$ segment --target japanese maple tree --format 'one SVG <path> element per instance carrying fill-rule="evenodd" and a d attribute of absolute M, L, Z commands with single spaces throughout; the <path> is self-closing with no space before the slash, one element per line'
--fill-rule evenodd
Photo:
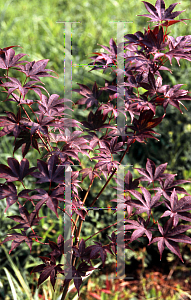
<path fill-rule="evenodd" d="M 129 33 L 124 36 L 124 48 L 111 38 L 109 42 L 110 47 L 100 45 L 106 52 L 94 53 L 91 59 L 92 70 L 99 69 L 104 71 L 111 69 L 115 78 L 110 82 L 105 80 L 105 87 L 98 87 L 96 81 L 91 88 L 78 82 L 80 88 L 72 90 L 83 96 L 74 105 L 83 105 L 89 112 L 87 120 L 81 121 L 69 118 L 65 112 L 71 99 L 62 98 L 57 94 L 49 95 L 40 79 L 42 77 L 56 77 L 51 74 L 52 70 L 46 68 L 49 59 L 29 62 L 20 59 L 27 54 L 15 54 L 14 45 L 0 50 L 0 66 L 6 73 L 1 79 L 2 91 L 7 94 L 6 101 L 13 101 L 17 107 L 17 114 L 7 111 L 0 118 L 0 137 L 8 135 L 13 136 L 13 155 L 20 150 L 23 158 L 20 163 L 16 158 L 10 157 L 6 160 L 8 165 L 0 164 L 0 177 L 5 180 L 0 186 L 0 199 L 6 198 L 7 204 L 5 212 L 14 204 L 18 204 L 19 215 L 8 216 L 17 223 L 1 244 L 12 240 L 11 252 L 25 241 L 31 251 L 34 240 L 51 248 L 48 256 L 40 256 L 43 263 L 33 268 L 31 273 L 40 272 L 38 286 L 49 278 L 54 289 L 58 273 L 63 277 L 62 300 L 66 297 L 70 281 L 73 279 L 79 295 L 82 278 L 89 271 L 95 270 L 91 262 L 100 257 L 104 267 L 107 253 L 117 256 L 117 236 L 124 238 L 126 248 L 141 236 L 147 237 L 148 245 L 157 243 L 161 259 L 165 246 L 183 261 L 179 248 L 178 243 L 191 244 L 191 238 L 184 234 L 191 226 L 180 224 L 181 220 L 191 222 L 191 196 L 179 185 L 189 182 L 188 180 L 175 180 L 176 174 L 166 173 L 167 161 L 158 166 L 148 157 L 145 168 L 135 168 L 141 176 L 135 179 L 129 170 L 123 179 L 116 178 L 118 170 L 133 143 L 148 143 L 150 138 L 158 140 L 156 128 L 165 118 L 167 108 L 171 105 L 181 112 L 182 101 L 191 99 L 187 90 L 182 89 L 182 83 L 171 86 L 163 84 L 162 71 L 170 72 L 169 68 L 164 65 L 169 61 L 171 65 L 174 57 L 179 65 L 181 59 L 191 61 L 191 35 L 174 38 L 170 36 L 169 27 L 186 19 L 173 20 L 183 12 L 181 11 L 172 12 L 178 3 L 173 3 L 167 9 L 163 0 L 157 0 L 155 6 L 143 0 L 148 13 L 141 16 L 150 18 L 150 22 L 154 22 L 154 26 L 149 25 L 143 32 Z M 95 178 L 104 176 L 104 185 L 90 205 L 92 208 L 109 184 L 113 176 L 117 183 L 116 189 L 122 194 L 110 202 L 117 202 L 116 212 L 124 209 L 126 214 L 124 225 L 115 234 L 115 229 L 109 239 L 109 243 L 94 242 L 90 247 L 86 245 L 86 240 L 80 238 L 81 229 L 87 215 L 86 201 Z M 56 215 L 67 213 L 71 220 L 71 238 L 67 240 L 60 234 L 56 242 L 50 241 L 44 244 L 43 237 L 38 236 L 38 227 L 43 217 L 39 217 L 39 212 L 45 205 Z M 65 170 L 69 166 L 81 163 L 79 153 L 87 156 L 91 162 L 91 167 L 84 167 L 79 171 L 71 171 L 71 183 L 66 180 Z M 33 167 L 25 156 L 32 151 L 39 151 L 42 156 Z M 120 87 L 124 92 L 124 108 L 116 105 L 121 96 L 116 81 L 117 75 L 124 79 Z M 35 190 L 24 187 L 23 178 L 32 175 L 35 179 Z M 79 195 L 79 190 L 85 177 L 89 179 L 89 186 L 83 199 Z M 116 121 L 120 114 L 125 117 L 125 134 L 120 134 L 122 128 L 117 128 Z M 162 205 L 165 210 L 158 220 L 154 220 L 152 212 Z M 23 82 L 16 78 L 10 76 L 11 69 L 20 72 L 25 78 Z M 121 49 L 120 56 L 124 57 L 124 70 L 118 68 L 118 49 Z M 40 99 L 28 99 L 29 90 L 35 93 Z M 32 202 L 33 210 L 29 212 L 25 206 L 27 202 Z M 67 257 L 66 267 L 59 262 L 63 255 Z M 18 192 L 16 182 L 22 183 L 23 190 Z M 68 186 L 71 190 L 71 200 L 66 197 Z M 104 103 L 100 100 L 103 90 L 106 95 L 104 99 Z M 169 218 L 163 226 L 161 221 L 165 217 Z M 113 157 L 117 154 L 122 157 L 118 160 Z M 177 194 L 185 194 L 180 200 Z M 68 209 L 72 209 L 72 215 L 68 214 Z M 72 132 L 71 127 L 76 128 Z"/>

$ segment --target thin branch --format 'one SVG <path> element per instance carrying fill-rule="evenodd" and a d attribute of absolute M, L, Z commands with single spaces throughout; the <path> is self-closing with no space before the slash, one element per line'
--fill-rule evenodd
<path fill-rule="evenodd" d="M 91 204 L 90 207 L 92 207 L 100 196 L 107 186 L 111 179 L 113 177 L 117 170 L 117 168 L 114 168 L 113 172 L 112 173 L 101 190 L 95 198 Z M 119 162 L 121 164 L 122 161 L 124 157 L 128 151 L 131 144 L 130 143 L 127 147 L 127 148 L 124 153 Z"/>

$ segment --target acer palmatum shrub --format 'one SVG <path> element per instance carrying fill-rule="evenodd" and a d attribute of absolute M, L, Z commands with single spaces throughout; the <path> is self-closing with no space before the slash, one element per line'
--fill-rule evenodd
<path fill-rule="evenodd" d="M 82 282 L 82 278 L 88 271 L 95 270 L 91 262 L 100 257 L 104 266 L 107 253 L 117 256 L 117 236 L 125 237 L 125 248 L 130 248 L 130 244 L 142 236 L 148 237 L 148 245 L 157 243 L 161 259 L 165 246 L 183 261 L 179 248 L 178 242 L 191 244 L 191 238 L 184 234 L 191 226 L 181 224 L 181 220 L 191 222 L 191 196 L 179 185 L 190 181 L 175 179 L 176 174 L 165 173 L 167 162 L 157 166 L 151 159 L 147 159 L 146 168 L 136 168 L 141 177 L 134 179 L 130 171 L 125 174 L 124 180 L 117 179 L 116 173 L 133 143 L 147 143 L 149 139 L 156 139 L 154 128 L 163 121 L 168 106 L 171 105 L 181 111 L 182 100 L 191 100 L 187 90 L 182 89 L 182 83 L 171 86 L 163 84 L 161 71 L 172 72 L 164 65 L 169 61 L 171 65 L 174 57 L 179 65 L 180 59 L 191 60 L 191 35 L 172 38 L 169 30 L 171 26 L 186 19 L 174 20 L 182 11 L 172 12 L 178 3 L 171 4 L 166 10 L 164 0 L 157 0 L 155 6 L 147 2 L 143 1 L 148 13 L 142 16 L 150 18 L 155 25 L 134 34 L 125 34 L 124 50 L 119 54 L 120 45 L 116 45 L 114 39 L 110 39 L 110 47 L 102 46 L 107 52 L 101 52 L 91 57 L 93 69 L 112 70 L 114 77 L 112 82 L 105 81 L 105 87 L 98 88 L 95 81 L 92 89 L 82 84 L 75 91 L 83 96 L 75 105 L 83 105 L 89 112 L 88 119 L 81 122 L 67 118 L 66 112 L 68 99 L 61 99 L 58 94 L 46 95 L 42 94 L 42 90 L 48 93 L 39 77 L 54 77 L 46 67 L 48 59 L 30 62 L 21 59 L 25 54 L 16 54 L 12 46 L 0 49 L 0 67 L 5 73 L 1 80 L 1 86 L 7 94 L 6 101 L 14 101 L 17 108 L 17 114 L 7 111 L 0 118 L 0 137 L 7 135 L 13 136 L 13 156 L 16 151 L 22 151 L 23 158 L 20 162 L 13 157 L 7 159 L 8 166 L 0 164 L 0 177 L 6 180 L 0 187 L 0 198 L 7 200 L 6 212 L 12 204 L 18 204 L 20 216 L 8 216 L 17 223 L 8 235 L 2 242 L 12 241 L 10 253 L 24 241 L 31 249 L 34 241 L 51 247 L 49 255 L 40 257 L 43 263 L 35 267 L 30 273 L 40 272 L 38 286 L 49 278 L 54 289 L 57 276 L 63 276 L 62 300 L 66 297 L 70 281 L 73 280 L 78 293 Z M 109 200 L 117 202 L 116 212 L 125 209 L 125 224 L 116 232 L 115 228 L 107 243 L 93 242 L 91 246 L 86 246 L 86 240 L 80 238 L 81 229 L 88 213 L 85 204 L 95 178 L 104 175 L 105 183 L 89 207 L 94 207 L 104 190 L 109 188 L 109 181 L 114 177 L 121 195 L 115 199 Z M 39 217 L 40 210 L 45 206 L 58 216 L 66 211 L 72 205 L 71 224 L 72 238 L 67 240 L 60 234 L 56 242 L 43 243 L 43 237 L 38 236 L 38 227 L 43 217 Z M 93 166 L 89 168 L 83 168 L 79 171 L 71 171 L 71 200 L 66 197 L 65 192 L 69 184 L 65 178 L 65 168 L 71 165 L 80 164 L 79 153 L 88 156 Z M 25 158 L 32 148 L 40 153 L 42 158 L 37 160 L 37 166 L 29 166 L 29 160 Z M 79 198 L 78 189 L 87 175 L 89 179 L 89 186 L 83 199 Z M 33 189 L 27 189 L 22 180 L 27 176 L 32 176 L 37 179 Z M 118 128 L 115 122 L 120 113 L 126 117 L 126 128 Z M 26 76 L 23 82 L 9 75 L 12 68 Z M 166 210 L 157 221 L 152 214 L 159 206 L 163 206 Z M 124 109 L 116 105 L 119 98 L 119 88 L 124 90 Z M 120 55 L 124 56 L 125 66 L 124 70 L 117 69 L 118 59 Z M 28 91 L 33 91 L 39 96 L 39 100 L 28 99 Z M 60 263 L 61 256 L 68 253 L 65 266 Z M 22 184 L 23 190 L 18 192 L 15 184 L 18 180 Z M 118 87 L 115 79 L 120 76 L 123 80 L 122 86 Z M 26 202 L 31 202 L 33 210 L 27 211 Z M 99 100 L 103 90 L 105 94 L 104 103 Z M 119 161 L 114 159 L 115 154 L 121 155 Z M 186 195 L 179 200 L 177 193 Z M 167 218 L 165 223 L 160 221 L 165 217 Z M 34 109 L 38 104 L 38 110 Z M 70 130 L 74 126 L 74 131 Z"/>

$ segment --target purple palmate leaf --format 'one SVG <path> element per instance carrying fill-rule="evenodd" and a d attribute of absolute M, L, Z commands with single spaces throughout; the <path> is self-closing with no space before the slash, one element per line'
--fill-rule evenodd
<path fill-rule="evenodd" d="M 162 179 L 171 177 L 176 175 L 168 174 L 164 174 L 165 169 L 166 171 L 167 163 L 159 165 L 160 166 L 156 167 L 154 162 L 151 160 L 147 158 L 146 169 L 146 170 L 142 168 L 135 168 L 139 173 L 143 175 L 143 176 L 138 179 L 141 181 L 148 181 L 148 185 L 150 185 L 150 183 L 154 183 L 155 181 L 159 181 Z"/>
<path fill-rule="evenodd" d="M 151 198 L 151 195 L 147 189 L 143 187 L 141 187 L 141 192 L 142 190 L 143 195 L 137 191 L 133 190 L 129 190 L 131 191 L 129 192 L 139 200 L 135 200 L 133 199 L 129 201 L 129 205 L 131 205 L 137 208 L 135 214 L 140 214 L 144 212 L 146 212 L 148 216 L 149 217 L 151 213 L 151 209 L 155 207 L 157 207 L 163 203 L 159 201 L 162 194 L 158 193 Z M 144 194 L 144 199 L 143 197 Z"/>
<path fill-rule="evenodd" d="M 49 69 L 45 69 L 47 64 L 49 60 L 50 59 L 44 59 L 34 62 L 36 61 L 31 62 L 27 62 L 27 64 L 23 66 L 22 65 L 18 65 L 19 71 L 20 71 L 26 75 L 28 77 L 29 77 L 34 80 L 39 81 L 40 81 L 39 77 L 51 77 L 56 78 L 56 77 L 47 73 L 48 71 L 55 72 Z"/>
<path fill-rule="evenodd" d="M 157 0 L 154 7 L 151 3 L 144 1 L 143 2 L 145 6 L 145 7 L 150 14 L 138 15 L 139 16 L 143 16 L 147 17 L 151 19 L 151 21 L 156 22 L 171 21 L 184 11 L 185 10 L 181 11 L 172 12 L 178 3 L 174 3 L 170 5 L 166 10 L 165 8 L 165 4 L 164 0 Z M 181 21 L 180 19 L 179 22 Z"/>
<path fill-rule="evenodd" d="M 170 216 L 172 219 L 173 217 L 173 226 L 177 226 L 179 219 L 180 219 L 191 222 L 191 213 L 187 212 L 190 210 L 191 210 L 191 196 L 186 196 L 178 200 L 178 197 L 175 188 L 174 188 L 172 193 L 170 197 L 169 196 L 169 201 L 165 200 L 164 201 L 165 205 L 169 209 L 165 211 L 161 217 L 161 218 L 163 217 Z"/>
<path fill-rule="evenodd" d="M 185 225 L 173 226 L 173 218 L 171 218 L 165 223 L 164 228 L 158 223 L 158 228 L 162 236 L 160 237 L 155 237 L 149 244 L 149 245 L 155 242 L 158 242 L 158 247 L 160 254 L 160 259 L 161 261 L 163 250 L 164 252 L 165 244 L 170 250 L 170 251 L 177 255 L 181 260 L 183 263 L 183 260 L 178 246 L 176 243 L 180 242 L 181 243 L 186 243 L 191 244 L 191 238 L 187 236 L 182 234 L 184 232 L 191 228 L 191 226 L 187 225 Z"/>
<path fill-rule="evenodd" d="M 0 50 L 0 68 L 3 69 L 7 69 L 7 70 L 12 67 L 16 67 L 23 63 L 28 63 L 28 61 L 19 61 L 22 57 L 26 55 L 22 53 L 15 55 L 15 51 L 11 48 L 18 46 L 10 46 L 12 47 L 8 47 L 1 49 Z"/>
<path fill-rule="evenodd" d="M 1 178 L 5 178 L 7 182 L 17 181 L 21 181 L 22 182 L 24 177 L 28 175 L 32 175 L 32 172 L 37 168 L 35 167 L 29 168 L 29 162 L 26 158 L 22 159 L 20 163 L 14 158 L 9 157 L 7 160 L 8 162 L 9 167 L 5 166 L 7 165 L 0 164 L 0 176 Z"/>
<path fill-rule="evenodd" d="M 53 290 L 56 282 L 56 277 L 57 273 L 62 273 L 63 271 L 61 267 L 62 266 L 64 265 L 60 264 L 56 264 L 56 260 L 53 255 L 52 257 L 51 255 L 51 259 L 48 257 L 41 256 L 39 257 L 43 260 L 44 264 L 41 264 L 33 268 L 34 269 L 30 272 L 33 273 L 38 272 L 42 272 L 38 280 L 38 286 L 42 283 L 49 277 L 50 277 L 50 280 L 53 287 Z"/>
<path fill-rule="evenodd" d="M 5 238 L 5 240 L 0 243 L 0 245 L 8 241 L 11 241 L 12 239 L 11 251 L 10 249 L 9 254 L 23 242 L 25 241 L 29 248 L 31 253 L 32 247 L 33 238 L 34 239 L 42 238 L 37 235 L 33 233 L 31 233 L 27 236 L 25 231 L 21 231 L 21 235 L 20 233 L 7 234 L 9 235 Z"/>
<path fill-rule="evenodd" d="M 48 163 L 40 160 L 37 161 L 37 165 L 40 172 L 33 172 L 32 175 L 33 176 L 40 179 L 36 182 L 39 183 L 48 182 L 52 182 L 63 183 L 64 181 L 65 168 L 61 166 L 59 166 L 59 162 L 60 163 L 57 155 L 53 155 L 49 158 Z"/>
<path fill-rule="evenodd" d="M 150 242 L 151 242 L 152 236 L 152 232 L 150 232 L 156 230 L 152 228 L 147 229 L 147 228 L 149 224 L 150 219 L 148 218 L 146 222 L 142 217 L 139 216 L 138 219 L 138 221 L 132 220 L 125 220 L 130 224 L 125 225 L 125 230 L 134 229 L 136 229 L 135 230 L 131 236 L 131 238 L 129 242 L 130 243 L 137 239 L 145 234 Z M 120 229 L 123 230 L 123 228 Z"/>

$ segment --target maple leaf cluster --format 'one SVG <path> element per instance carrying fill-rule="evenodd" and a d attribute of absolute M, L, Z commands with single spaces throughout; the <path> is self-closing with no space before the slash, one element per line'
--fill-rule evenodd
<path fill-rule="evenodd" d="M 40 272 L 38 286 L 49 278 L 54 289 L 58 273 L 64 278 L 63 286 L 66 290 L 72 278 L 78 293 L 85 273 L 95 270 L 91 261 L 100 257 L 104 267 L 107 253 L 117 256 L 117 246 L 128 248 L 131 243 L 141 237 L 148 239 L 148 244 L 157 243 L 161 259 L 165 246 L 183 261 L 179 248 L 178 243 L 191 243 L 191 238 L 184 234 L 191 226 L 180 224 L 181 220 L 191 222 L 191 196 L 180 185 L 191 181 L 185 180 L 175 180 L 176 175 L 166 172 L 167 162 L 158 166 L 148 158 L 145 168 L 135 168 L 141 177 L 133 179 L 133 175 L 129 170 L 121 180 L 115 174 L 133 143 L 147 143 L 150 138 L 157 139 L 155 135 L 159 134 L 155 129 L 164 119 L 168 106 L 172 105 L 181 112 L 182 101 L 191 99 L 187 90 L 182 89 L 182 83 L 173 86 L 163 85 L 161 71 L 171 72 L 164 64 L 174 58 L 179 65 L 180 59 L 191 60 L 191 36 L 172 38 L 167 31 L 168 27 L 185 19 L 174 20 L 182 11 L 172 12 L 178 3 L 171 4 L 166 10 L 164 0 L 157 0 L 155 6 L 147 2 L 143 1 L 149 14 L 142 15 L 156 22 L 155 27 L 133 34 L 126 34 L 124 44 L 117 45 L 112 38 L 109 43 L 110 47 L 101 45 L 107 52 L 94 53 L 90 65 L 95 69 L 112 69 L 115 77 L 111 82 L 105 80 L 105 86 L 98 88 L 96 81 L 91 88 L 78 82 L 80 88 L 72 90 L 84 96 L 73 105 L 82 105 L 89 111 L 88 118 L 80 122 L 66 116 L 65 109 L 71 109 L 66 104 L 72 101 L 55 94 L 49 95 L 39 77 L 55 77 L 48 72 L 54 72 L 46 67 L 49 59 L 30 62 L 21 59 L 25 54 L 15 55 L 14 46 L 0 49 L 0 68 L 7 71 L 0 84 L 7 96 L 5 101 L 13 101 L 17 107 L 17 114 L 7 111 L 0 118 L 0 137 L 8 135 L 13 137 L 13 155 L 20 149 L 23 157 L 20 162 L 14 157 L 7 158 L 7 165 L 0 163 L 0 178 L 6 180 L 0 186 L 0 199 L 6 199 L 7 204 L 5 212 L 14 204 L 18 205 L 20 215 L 8 216 L 17 223 L 2 243 L 12 241 L 10 253 L 24 241 L 31 251 L 34 242 L 44 243 L 43 238 L 37 234 L 42 218 L 39 213 L 46 205 L 57 217 L 64 212 L 72 221 L 72 236 L 67 240 L 60 234 L 56 243 L 52 241 L 47 242 L 52 251 L 46 256 L 41 256 L 43 263 L 35 267 L 31 272 Z M 108 244 L 97 242 L 87 247 L 86 240 L 80 238 L 81 226 L 88 213 L 85 203 L 92 185 L 96 177 L 103 177 L 106 182 L 92 203 L 91 208 L 108 185 L 113 176 L 117 184 L 116 189 L 121 193 L 117 199 L 110 199 L 111 202 L 117 202 L 116 211 L 125 210 L 125 226 L 120 227 L 117 234 L 113 231 Z M 30 162 L 25 156 L 33 149 L 41 154 L 35 166 L 29 167 Z M 90 183 L 84 199 L 80 199 L 79 188 L 82 189 L 82 183 L 86 176 Z M 24 82 L 9 75 L 12 68 L 26 76 Z M 24 181 L 31 175 L 35 181 L 33 190 L 25 188 Z M 165 210 L 158 220 L 151 219 L 152 214 L 161 205 Z M 83 167 L 79 154 L 86 155 L 91 163 L 91 167 Z M 125 128 L 119 128 L 116 123 L 120 115 L 125 119 Z M 120 58 L 124 58 L 124 69 L 120 70 L 117 63 Z M 72 171 L 71 165 L 80 164 L 81 171 Z M 27 201 L 33 204 L 33 210 L 29 212 L 26 206 Z M 65 267 L 59 262 L 62 255 L 66 257 Z M 28 91 L 34 92 L 34 100 L 28 99 Z M 17 181 L 22 184 L 23 190 L 18 192 Z M 125 243 L 116 245 L 119 238 L 124 239 Z M 119 86 L 116 82 L 117 77 L 123 79 Z M 122 100 L 123 105 L 117 105 L 118 99 Z M 165 217 L 169 218 L 164 225 L 162 221 Z M 163 115 L 157 113 L 162 106 Z M 186 195 L 179 199 L 178 194 Z"/>

